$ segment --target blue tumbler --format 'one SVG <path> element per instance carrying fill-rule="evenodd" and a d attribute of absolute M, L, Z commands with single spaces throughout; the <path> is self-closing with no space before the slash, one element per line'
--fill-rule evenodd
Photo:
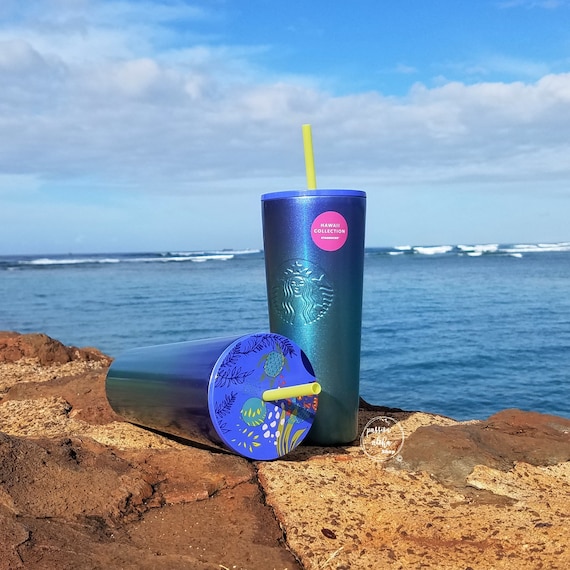
<path fill-rule="evenodd" d="M 255 333 L 236 337 L 207 339 L 131 349 L 118 356 L 111 365 L 106 378 L 106 394 L 111 407 L 127 421 L 186 439 L 199 444 L 226 449 L 255 460 L 268 460 L 280 457 L 294 449 L 307 436 L 317 409 L 319 387 L 309 360 L 299 347 L 287 338 L 271 333 Z"/>
<path fill-rule="evenodd" d="M 262 196 L 263 233 L 270 326 L 271 331 L 287 337 L 297 343 L 307 355 L 313 366 L 318 380 L 322 387 L 317 415 L 306 441 L 322 445 L 332 445 L 352 442 L 358 435 L 358 416 L 365 222 L 366 196 L 364 191 L 319 189 L 270 193 Z"/>

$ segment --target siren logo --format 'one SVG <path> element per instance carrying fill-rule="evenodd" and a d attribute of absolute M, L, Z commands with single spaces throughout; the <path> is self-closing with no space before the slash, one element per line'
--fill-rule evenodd
<path fill-rule="evenodd" d="M 385 462 L 393 458 L 401 459 L 398 455 L 403 447 L 405 436 L 403 429 L 399 423 L 393 418 L 385 416 L 379 416 L 370 420 L 366 425 L 361 435 L 360 441 L 361 447 L 366 455 L 375 461 Z"/>
<path fill-rule="evenodd" d="M 282 268 L 281 275 L 272 291 L 272 304 L 274 309 L 283 321 L 292 325 L 296 324 L 309 325 L 322 318 L 329 309 L 333 301 L 334 295 L 333 288 L 323 271 L 317 266 L 305 260 L 295 260 L 290 262 Z"/>

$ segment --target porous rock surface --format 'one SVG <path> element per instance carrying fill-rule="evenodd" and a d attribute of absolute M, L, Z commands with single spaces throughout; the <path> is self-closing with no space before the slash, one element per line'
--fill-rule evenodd
<path fill-rule="evenodd" d="M 388 418 L 401 431 L 403 444 L 392 455 L 380 457 L 358 441 L 349 446 L 324 448 L 305 446 L 274 462 L 252 462 L 231 454 L 199 448 L 126 423 L 116 416 L 106 401 L 104 383 L 110 359 L 96 350 L 67 347 L 47 336 L 0 333 L 0 569 L 28 569 L 272 569 L 421 568 L 474 570 L 490 568 L 561 569 L 570 568 L 570 419 L 507 409 L 483 421 L 459 422 L 444 417 L 361 404 L 360 431 L 377 418 Z"/>

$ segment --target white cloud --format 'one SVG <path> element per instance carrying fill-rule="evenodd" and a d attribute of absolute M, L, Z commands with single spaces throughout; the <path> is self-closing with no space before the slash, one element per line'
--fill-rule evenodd
<path fill-rule="evenodd" d="M 22 71 L 35 68 L 44 65 L 44 61 L 37 51 L 32 48 L 26 41 L 18 39 L 8 41 L 3 41 L 0 45 L 0 68 L 6 71 Z"/>
<path fill-rule="evenodd" d="M 52 181 L 94 177 L 124 190 L 167 193 L 207 192 L 212 188 L 254 184 L 254 180 L 283 180 L 303 171 L 300 125 L 308 121 L 313 124 L 318 177 L 341 180 L 349 171 L 354 183 L 419 184 L 427 181 L 452 182 L 457 180 L 566 178 L 570 173 L 566 132 L 570 129 L 570 74 L 545 74 L 537 67 L 531 71 L 542 76 L 536 81 L 506 83 L 492 82 L 470 84 L 448 81 L 433 89 L 419 83 L 404 97 L 386 97 L 374 92 L 339 97 L 325 91 L 311 78 L 264 76 L 250 59 L 268 46 L 209 46 L 190 42 L 186 46 L 172 41 L 178 32 L 170 23 L 181 18 L 187 21 L 216 17 L 185 3 L 50 1 L 53 10 L 27 11 L 0 28 L 0 154 L 0 172 Z M 495 66 L 518 66 L 520 62 L 502 59 Z"/>

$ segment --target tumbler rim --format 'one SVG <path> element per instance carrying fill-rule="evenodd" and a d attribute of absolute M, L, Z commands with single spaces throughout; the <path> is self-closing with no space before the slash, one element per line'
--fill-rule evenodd
<path fill-rule="evenodd" d="M 309 190 L 297 190 L 281 191 L 263 194 L 261 197 L 262 201 L 301 197 L 313 197 L 317 196 L 332 197 L 355 197 L 366 198 L 366 193 L 360 190 L 342 189 L 311 189 Z"/>

